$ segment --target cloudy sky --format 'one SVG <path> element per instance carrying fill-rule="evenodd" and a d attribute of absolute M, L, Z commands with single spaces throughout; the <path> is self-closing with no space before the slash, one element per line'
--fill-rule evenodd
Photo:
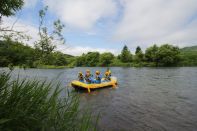
<path fill-rule="evenodd" d="M 32 36 L 32 40 L 27 43 L 32 44 L 38 37 L 37 33 L 38 31 L 38 11 L 45 6 L 49 5 L 49 10 L 47 16 L 47 26 L 52 28 L 52 23 L 55 19 L 59 18 L 66 26 L 63 33 L 66 40 L 66 45 L 58 45 L 58 49 L 65 53 L 75 55 L 79 55 L 84 52 L 93 51 L 97 51 L 102 52 L 109 51 L 113 53 L 118 54 L 125 43 L 133 52 L 137 45 L 144 49 L 155 43 L 159 45 L 165 43 L 169 43 L 182 47 L 186 46 L 197 45 L 197 0 L 25 0 L 25 4 L 22 10 L 17 13 L 14 17 L 4 19 L 4 24 L 12 24 L 17 19 L 15 26 L 16 29 L 22 29 Z"/>

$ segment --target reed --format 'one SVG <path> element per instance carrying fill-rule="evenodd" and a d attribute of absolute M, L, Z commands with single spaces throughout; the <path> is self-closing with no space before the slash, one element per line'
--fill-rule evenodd
<path fill-rule="evenodd" d="M 21 130 L 19 131 L 28 130 L 33 130 L 37 131 L 41 130 L 45 131 L 52 131 L 57 130 L 59 131 L 64 130 L 68 131 L 72 130 L 76 131 L 83 130 L 96 130 L 95 123 L 93 123 L 93 115 L 88 111 L 83 111 L 79 110 L 79 97 L 75 94 L 67 92 L 67 95 L 64 97 L 60 96 L 62 89 L 59 84 L 49 83 L 45 81 L 32 80 L 20 79 L 10 80 L 10 73 L 0 73 L 0 130 Z"/>

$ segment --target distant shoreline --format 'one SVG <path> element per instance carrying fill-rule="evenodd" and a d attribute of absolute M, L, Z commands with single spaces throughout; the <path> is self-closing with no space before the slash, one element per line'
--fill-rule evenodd
<path fill-rule="evenodd" d="M 91 67 L 95 68 L 93 67 L 98 68 L 107 68 L 107 67 L 111 68 L 116 67 L 131 68 L 169 68 L 184 67 L 197 67 L 197 66 L 90 66 L 92 67 L 84 66 L 77 66 L 73 67 L 65 66 L 57 66 L 51 65 L 47 65 L 45 66 L 38 67 L 34 68 L 28 67 L 23 68 L 25 67 L 14 66 L 13 69 L 64 69 L 68 68 L 68 69 L 81 67 L 88 68 L 93 68 Z M 11 67 L 0 67 L 1 68 L 8 68 L 8 69 Z"/>

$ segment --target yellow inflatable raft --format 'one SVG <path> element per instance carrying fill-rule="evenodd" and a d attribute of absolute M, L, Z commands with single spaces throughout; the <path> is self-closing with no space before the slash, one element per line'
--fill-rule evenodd
<path fill-rule="evenodd" d="M 74 87 L 76 89 L 87 89 L 88 91 L 89 92 L 94 89 L 97 89 L 107 87 L 116 87 L 117 83 L 117 81 L 116 77 L 111 77 L 111 81 L 103 82 L 99 84 L 94 84 L 96 83 L 92 84 L 89 84 L 81 82 L 77 80 L 72 81 L 71 83 L 72 87 Z"/>

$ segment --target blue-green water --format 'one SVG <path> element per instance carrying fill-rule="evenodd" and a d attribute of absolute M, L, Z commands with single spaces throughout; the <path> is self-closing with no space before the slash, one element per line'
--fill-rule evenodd
<path fill-rule="evenodd" d="M 95 113 L 100 113 L 100 120 L 98 124 L 99 130 L 110 131 L 127 131 L 133 130 L 138 131 L 149 130 L 160 131 L 164 130 L 173 131 L 197 131 L 197 67 L 167 68 L 118 68 L 111 68 L 112 74 L 118 78 L 118 87 L 115 89 L 110 88 L 106 88 L 101 90 L 97 90 L 90 93 L 84 92 L 80 93 L 80 100 L 81 106 L 91 106 L 92 111 Z M 69 86 L 71 81 L 77 78 L 77 73 L 80 71 L 85 71 L 87 68 L 73 68 L 74 69 L 31 69 L 23 70 L 17 69 L 12 73 L 16 78 L 18 74 L 22 77 L 42 79 L 48 79 L 50 80 L 55 79 L 62 82 L 63 87 L 67 87 L 71 90 L 74 90 Z M 94 71 L 99 70 L 104 73 L 107 68 L 88 68 L 94 72 Z"/>

